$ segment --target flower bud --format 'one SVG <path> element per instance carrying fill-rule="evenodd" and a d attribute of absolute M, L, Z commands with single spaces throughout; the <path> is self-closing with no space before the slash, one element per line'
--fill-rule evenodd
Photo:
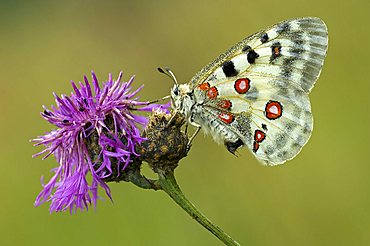
<path fill-rule="evenodd" d="M 142 137 L 148 139 L 142 143 L 137 151 L 140 155 L 140 159 L 148 163 L 154 172 L 162 171 L 173 170 L 177 167 L 179 160 L 186 156 L 188 151 L 187 147 L 188 141 L 187 134 L 181 131 L 181 127 L 185 122 L 185 118 L 179 114 L 166 114 L 160 111 L 154 111 L 149 120 L 149 122 L 144 130 Z"/>

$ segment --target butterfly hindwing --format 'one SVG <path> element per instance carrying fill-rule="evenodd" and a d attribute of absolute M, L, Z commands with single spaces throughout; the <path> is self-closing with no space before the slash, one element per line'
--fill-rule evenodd
<path fill-rule="evenodd" d="M 299 90 L 290 88 L 281 88 L 277 87 L 268 91 L 266 98 L 262 93 L 257 101 L 256 100 L 251 109 L 251 127 L 253 138 L 247 145 L 257 157 L 265 163 L 270 165 L 281 164 L 297 155 L 308 140 L 311 134 L 313 126 L 310 104 L 307 94 Z"/>
<path fill-rule="evenodd" d="M 250 77 L 250 84 L 251 88 L 255 88 L 254 94 L 257 95 L 252 102 L 251 98 L 228 94 L 220 94 L 225 90 L 221 90 L 218 98 L 208 101 L 201 112 L 197 112 L 195 117 L 203 117 L 198 121 L 210 121 L 211 129 L 209 130 L 216 140 L 221 141 L 226 139 L 225 144 L 234 148 L 230 150 L 231 152 L 235 152 L 235 145 L 240 139 L 252 152 L 261 161 L 266 164 L 271 165 L 280 164 L 294 157 L 307 142 L 312 132 L 312 117 L 308 95 L 300 90 L 289 88 L 281 88 L 276 86 L 270 87 L 261 80 Z"/>
<path fill-rule="evenodd" d="M 312 131 L 312 118 L 310 102 L 308 96 L 321 71 L 327 48 L 327 30 L 325 24 L 318 18 L 309 17 L 282 22 L 255 34 L 241 41 L 199 72 L 191 81 L 190 86 L 194 88 L 195 93 L 204 93 L 204 111 L 195 113 L 201 122 L 211 118 L 216 126 L 204 124 L 216 139 L 222 139 L 231 152 L 241 145 L 246 145 L 259 160 L 270 165 L 281 164 L 297 155 L 308 140 Z"/>

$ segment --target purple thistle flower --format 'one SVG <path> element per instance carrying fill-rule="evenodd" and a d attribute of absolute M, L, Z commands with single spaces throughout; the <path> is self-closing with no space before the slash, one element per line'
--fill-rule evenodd
<path fill-rule="evenodd" d="M 112 199 L 109 187 L 103 180 L 113 174 L 120 174 L 130 163 L 134 157 L 139 155 L 135 152 L 135 146 L 140 144 L 145 139 L 140 136 L 139 126 L 145 126 L 148 118 L 133 114 L 133 110 L 138 111 L 151 111 L 155 108 L 161 108 L 167 110 L 170 104 L 162 105 L 156 105 L 138 101 L 137 93 L 141 90 L 143 86 L 134 91 L 131 90 L 131 85 L 134 79 L 132 76 L 128 82 L 121 82 L 122 71 L 115 82 L 110 73 L 108 79 L 100 88 L 96 74 L 92 72 L 92 88 L 86 76 L 84 76 L 84 83 L 79 82 L 79 89 L 73 81 L 71 81 L 74 92 L 69 96 L 63 95 L 59 97 L 54 93 L 56 100 L 56 107 L 52 106 L 50 111 L 43 105 L 44 110 L 41 114 L 43 118 L 58 128 L 31 141 L 36 142 L 35 146 L 44 145 L 45 149 L 34 156 L 45 154 L 43 160 L 53 154 L 60 166 L 53 169 L 54 175 L 47 184 L 43 184 L 43 189 L 37 197 L 34 206 L 38 206 L 46 201 L 51 201 L 50 212 L 64 211 L 68 209 L 72 212 L 78 209 L 83 210 L 93 203 L 95 208 L 98 197 L 98 185 L 104 189 L 108 197 Z M 98 145 L 98 153 L 93 156 L 89 150 L 89 144 Z M 92 180 L 90 184 L 87 179 L 87 174 L 91 172 Z"/>

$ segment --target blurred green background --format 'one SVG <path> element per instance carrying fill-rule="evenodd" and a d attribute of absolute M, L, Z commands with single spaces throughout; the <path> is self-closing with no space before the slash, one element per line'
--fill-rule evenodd
<path fill-rule="evenodd" d="M 126 79 L 136 73 L 136 87 L 144 82 L 145 88 L 141 94 L 144 100 L 157 99 L 170 93 L 171 81 L 156 71 L 156 67 L 166 65 L 172 68 L 181 82 L 187 82 L 197 71 L 232 45 L 248 35 L 277 22 L 294 17 L 309 16 L 321 17 L 329 27 L 329 51 L 321 77 L 310 96 L 315 120 L 315 128 L 311 139 L 298 157 L 282 166 L 271 168 L 261 166 L 247 150 L 241 150 L 239 159 L 230 155 L 223 146 L 216 145 L 210 136 L 198 136 L 188 157 L 182 160 L 177 171 L 178 182 L 189 199 L 212 220 L 243 245 L 370 245 L 370 163 L 368 155 L 370 150 L 370 83 L 367 74 L 370 64 L 369 1 L 282 0 L 278 1 L 159 1 L 0 1 L 0 103 L 1 123 L 0 236 L 0 245 L 222 245 L 219 241 L 196 223 L 162 192 L 142 190 L 128 183 L 111 183 L 114 204 L 103 195 L 105 201 L 99 201 L 97 209 L 72 215 L 68 213 L 48 214 L 48 203 L 34 209 L 33 202 L 41 187 L 39 179 L 43 175 L 50 177 L 50 168 L 57 166 L 53 158 L 43 161 L 39 158 L 32 159 L 31 155 L 39 151 L 28 140 L 53 128 L 39 116 L 43 104 L 49 106 L 54 103 L 52 93 L 71 93 L 70 80 L 78 81 L 93 69 L 102 81 L 111 71 L 115 77 L 121 69 Z"/>

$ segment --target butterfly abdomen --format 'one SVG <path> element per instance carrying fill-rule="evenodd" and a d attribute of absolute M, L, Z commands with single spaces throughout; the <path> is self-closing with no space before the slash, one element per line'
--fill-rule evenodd
<path fill-rule="evenodd" d="M 195 105 L 192 110 L 192 116 L 191 120 L 197 124 L 201 125 L 205 133 L 209 133 L 214 139 L 218 143 L 231 142 L 235 142 L 240 138 L 234 131 L 230 131 L 224 124 L 226 121 L 228 125 L 232 125 L 235 120 L 233 115 L 223 114 L 220 112 L 216 112 L 205 109 L 202 105 Z"/>

